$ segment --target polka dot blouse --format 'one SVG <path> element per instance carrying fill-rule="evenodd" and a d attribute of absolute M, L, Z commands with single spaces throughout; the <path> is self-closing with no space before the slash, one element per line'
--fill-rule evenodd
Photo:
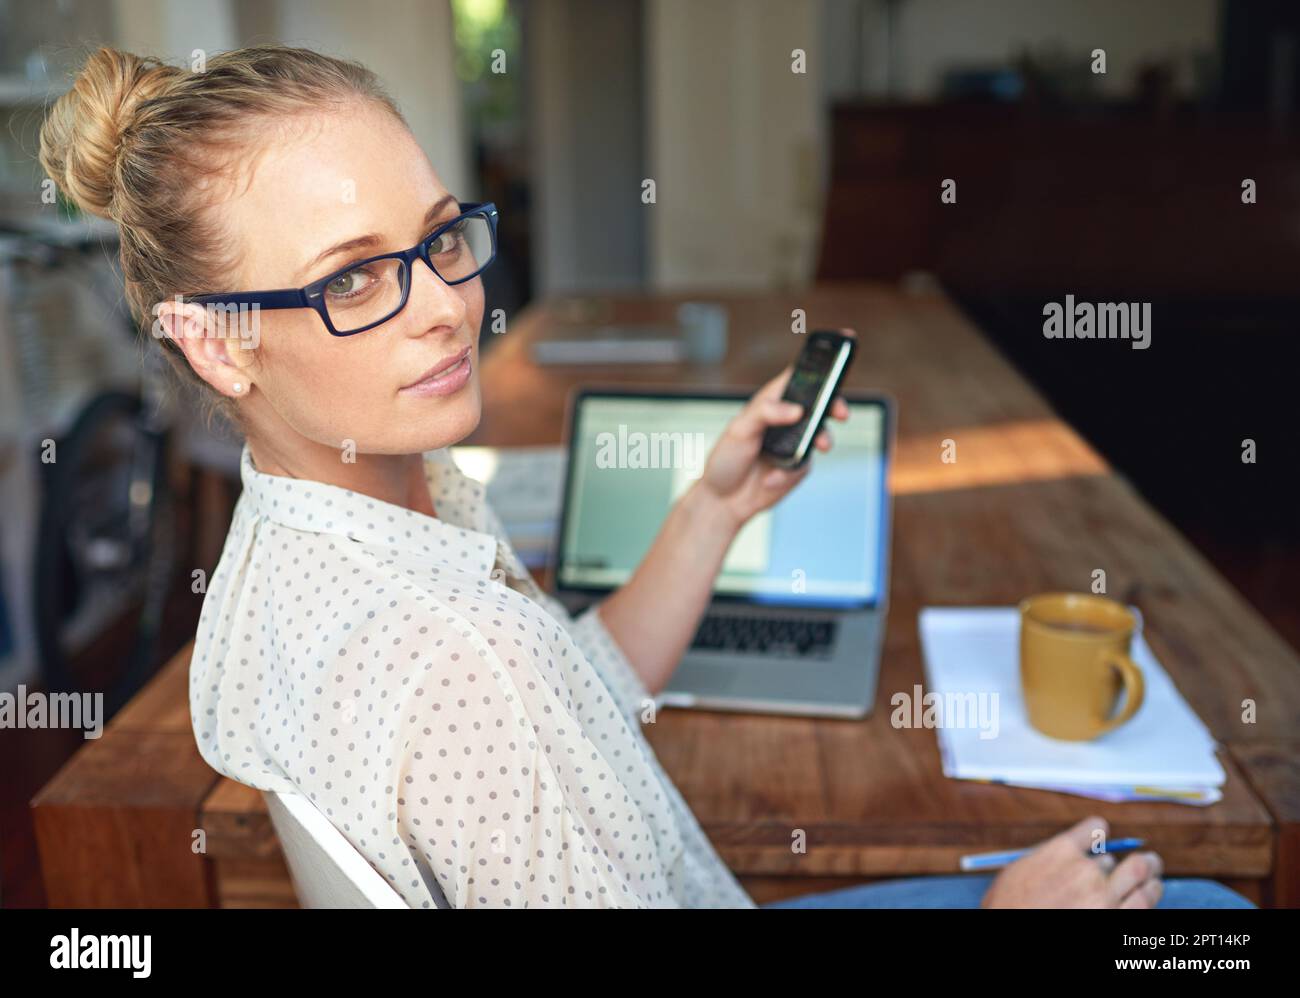
<path fill-rule="evenodd" d="M 652 699 L 593 608 L 573 619 L 559 602 L 541 591 L 517 557 L 477 483 L 460 472 L 445 449 L 425 455 L 426 475 L 438 516 L 434 518 L 334 486 L 259 473 L 246 446 L 240 463 L 244 489 L 205 599 L 190 674 L 190 709 L 201 754 L 217 771 L 257 789 L 299 793 L 312 801 L 411 907 L 754 907 L 707 840 L 640 731 L 639 716 Z"/>

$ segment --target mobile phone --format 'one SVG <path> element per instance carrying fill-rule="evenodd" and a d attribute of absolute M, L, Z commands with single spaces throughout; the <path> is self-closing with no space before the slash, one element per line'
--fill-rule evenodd
<path fill-rule="evenodd" d="M 813 443 L 855 353 L 856 339 L 836 331 L 818 330 L 809 334 L 782 396 L 783 400 L 796 402 L 804 407 L 804 416 L 793 425 L 769 427 L 764 434 L 761 453 L 770 462 L 789 469 L 797 468 L 806 462 L 813 448 Z"/>

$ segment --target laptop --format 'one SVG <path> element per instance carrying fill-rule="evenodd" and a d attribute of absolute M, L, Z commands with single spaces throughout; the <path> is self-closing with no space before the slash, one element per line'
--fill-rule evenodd
<path fill-rule="evenodd" d="M 670 706 L 857 718 L 868 714 L 874 703 L 886 617 L 891 516 L 887 482 L 893 418 L 888 400 L 846 393 L 852 415 L 847 423 L 831 423 L 834 447 L 830 454 L 813 453 L 811 474 L 773 508 L 746 523 L 731 546 L 714 585 L 711 602 L 692 643 L 659 700 Z M 574 612 L 597 601 L 626 582 L 652 542 L 674 501 L 698 476 L 717 436 L 746 402 L 748 394 L 580 388 L 569 401 L 568 454 L 561 518 L 554 561 L 557 596 Z"/>

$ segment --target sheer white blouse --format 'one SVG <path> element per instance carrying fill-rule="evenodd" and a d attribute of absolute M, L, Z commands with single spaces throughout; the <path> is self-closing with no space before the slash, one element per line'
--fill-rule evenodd
<path fill-rule="evenodd" d="M 641 733 L 639 716 L 653 701 L 593 608 L 573 619 L 559 602 L 541 591 L 517 557 L 478 483 L 460 472 L 445 449 L 426 454 L 425 468 L 437 519 L 331 485 L 259 473 L 246 446 L 241 461 L 243 492 L 204 602 L 190 673 L 190 707 L 195 737 L 204 759 L 218 771 L 251 787 L 306 795 L 413 907 L 454 906 L 755 907 L 711 846 Z"/>

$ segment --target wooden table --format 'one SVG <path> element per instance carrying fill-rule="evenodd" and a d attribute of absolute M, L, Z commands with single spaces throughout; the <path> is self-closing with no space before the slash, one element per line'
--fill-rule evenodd
<path fill-rule="evenodd" d="M 731 344 L 727 362 L 716 367 L 540 368 L 531 362 L 529 341 L 569 318 L 639 322 L 670 318 L 676 301 L 664 297 L 559 303 L 530 310 L 493 344 L 483 363 L 485 418 L 470 443 L 517 445 L 559 442 L 567 388 L 583 382 L 753 387 L 791 360 L 801 342 L 790 331 L 792 309 L 805 308 L 811 327 L 853 325 L 862 336 L 850 386 L 891 394 L 899 406 L 898 449 L 890 486 L 896 498 L 891 603 L 876 712 L 863 722 L 663 710 L 646 733 L 722 856 L 759 901 L 884 876 L 954 872 L 961 852 L 1031 844 L 1092 812 L 1107 817 L 1115 834 L 1143 836 L 1164 856 L 1168 876 L 1213 876 L 1264 904 L 1300 907 L 1300 661 L 1249 605 L 1065 423 L 950 304 L 939 296 L 907 296 L 881 286 L 845 285 L 782 295 L 730 298 Z M 1142 608 L 1151 646 L 1190 703 L 1223 746 L 1224 800 L 1208 808 L 1138 803 L 1111 805 L 1058 794 L 949 780 L 942 776 L 934 732 L 889 725 L 889 696 L 923 682 L 916 614 L 925 605 L 1012 604 L 1030 592 L 1089 588 L 1096 568 L 1106 570 L 1107 591 Z M 293 900 L 260 794 L 206 770 L 190 737 L 183 654 L 45 789 L 34 805 L 51 903 L 287 904 Z M 940 460 L 948 440 L 956 442 L 956 463 Z M 806 834 L 806 853 L 790 848 L 797 831 Z M 1257 707 L 1252 723 L 1241 721 L 1247 699 Z M 200 828 L 206 853 L 191 851 Z"/>

